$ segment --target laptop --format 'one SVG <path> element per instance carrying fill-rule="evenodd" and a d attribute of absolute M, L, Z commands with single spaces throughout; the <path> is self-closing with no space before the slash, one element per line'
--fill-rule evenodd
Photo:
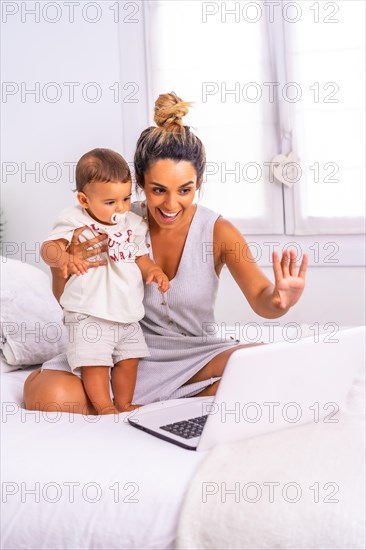
<path fill-rule="evenodd" d="M 128 422 L 134 427 L 166 441 L 190 450 L 205 451 L 218 444 L 231 442 L 313 422 L 337 424 L 340 409 L 349 391 L 357 372 L 365 362 L 365 327 L 358 327 L 337 332 L 311 336 L 294 341 L 283 341 L 235 351 L 229 358 L 216 394 L 212 397 L 197 397 L 164 401 L 141 407 L 128 417 Z"/>

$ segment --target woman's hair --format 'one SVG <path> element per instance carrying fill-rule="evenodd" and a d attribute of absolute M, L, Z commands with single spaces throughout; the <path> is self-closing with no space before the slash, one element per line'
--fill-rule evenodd
<path fill-rule="evenodd" d="M 126 161 L 120 154 L 109 149 L 97 148 L 84 154 L 77 163 L 76 170 L 76 189 L 78 192 L 82 191 L 86 185 L 97 181 L 106 182 L 121 182 L 125 183 L 131 180 L 131 175 L 129 167 Z"/>
<path fill-rule="evenodd" d="M 191 131 L 189 127 L 183 124 L 182 119 L 188 112 L 191 103 L 182 101 L 174 92 L 159 95 L 155 103 L 154 114 L 154 120 L 157 125 L 156 127 L 149 127 L 142 132 L 137 143 L 134 159 L 137 186 L 144 188 L 144 174 L 148 170 L 150 165 L 156 161 L 164 159 L 170 159 L 176 161 L 186 161 L 191 162 L 196 171 L 198 182 L 202 179 L 206 161 L 205 150 L 201 140 Z"/>

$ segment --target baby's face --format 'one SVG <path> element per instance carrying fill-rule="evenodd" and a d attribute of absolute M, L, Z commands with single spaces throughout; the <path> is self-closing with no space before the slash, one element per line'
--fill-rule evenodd
<path fill-rule="evenodd" d="M 86 185 L 83 192 L 78 192 L 78 200 L 82 207 L 86 209 L 90 216 L 96 220 L 106 225 L 114 225 L 111 218 L 116 213 L 122 214 L 130 210 L 132 182 L 130 181 L 125 183 L 121 182 L 102 182 L 98 181 Z"/>

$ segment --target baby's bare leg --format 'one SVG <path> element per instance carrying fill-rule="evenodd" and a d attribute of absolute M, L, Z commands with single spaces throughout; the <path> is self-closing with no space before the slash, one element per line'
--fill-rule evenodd
<path fill-rule="evenodd" d="M 131 403 L 135 387 L 137 374 L 138 360 L 139 359 L 131 358 L 117 362 L 111 372 L 111 383 L 114 396 L 114 404 L 120 412 L 131 410 Z"/>
<path fill-rule="evenodd" d="M 114 405 L 110 397 L 109 384 L 109 367 L 103 366 L 90 366 L 86 367 L 82 367 L 82 379 L 85 390 L 91 402 L 97 413 L 103 415 L 117 413 L 119 412 Z"/>

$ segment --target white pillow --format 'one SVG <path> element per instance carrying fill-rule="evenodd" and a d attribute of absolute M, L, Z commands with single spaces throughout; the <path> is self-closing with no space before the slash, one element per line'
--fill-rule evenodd
<path fill-rule="evenodd" d="M 50 285 L 50 278 L 38 268 L 17 260 L 0 257 L 2 286 L 1 291 L 1 339 L 0 343 L 1 369 L 7 371 L 21 368 L 42 363 L 65 351 L 66 347 L 66 333 L 62 320 L 62 310 L 52 293 Z"/>

